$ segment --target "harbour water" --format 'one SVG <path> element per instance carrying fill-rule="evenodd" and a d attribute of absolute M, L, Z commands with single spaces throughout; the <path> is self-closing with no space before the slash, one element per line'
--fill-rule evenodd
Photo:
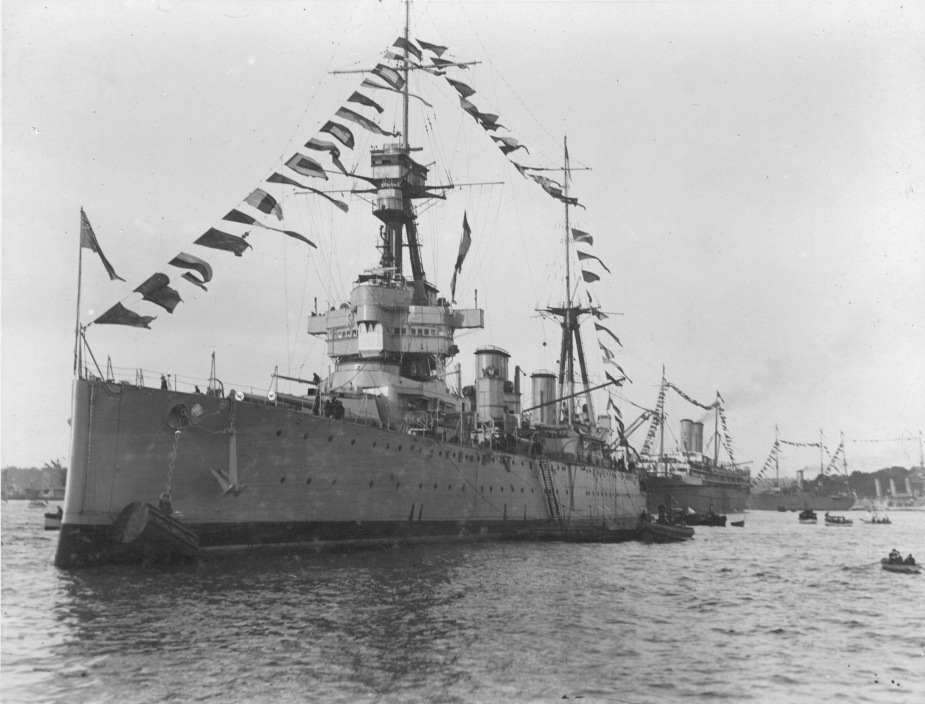
<path fill-rule="evenodd" d="M 834 701 L 903 703 L 925 701 L 925 575 L 890 575 L 878 562 L 892 547 L 925 559 L 925 513 L 894 513 L 889 527 L 863 524 L 839 528 L 798 524 L 795 513 L 751 512 L 743 528 L 698 528 L 694 541 L 675 545 L 591 545 L 491 543 L 390 549 L 385 551 L 208 561 L 181 566 L 110 567 L 64 573 L 51 565 L 58 533 L 43 531 L 43 512 L 21 501 L 2 504 L 2 702 L 304 702 L 555 702 L 582 697 L 584 704 L 608 703 L 651 704 L 678 701 L 822 702 Z"/>

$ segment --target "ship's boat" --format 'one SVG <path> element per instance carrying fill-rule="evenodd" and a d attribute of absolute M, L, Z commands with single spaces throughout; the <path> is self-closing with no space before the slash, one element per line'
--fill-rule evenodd
<path fill-rule="evenodd" d="M 843 527 L 853 526 L 853 521 L 842 516 L 834 516 L 827 513 L 824 518 L 825 526 Z"/>
<path fill-rule="evenodd" d="M 907 564 L 903 562 L 892 562 L 887 558 L 882 558 L 881 561 L 882 569 L 892 572 L 911 574 L 917 574 L 922 572 L 922 566 L 917 564 Z"/>
<path fill-rule="evenodd" d="M 722 397 L 718 392 L 714 401 L 708 404 L 696 400 L 666 379 L 664 370 L 655 411 L 647 414 L 651 416 L 650 426 L 641 451 L 640 465 L 644 471 L 649 511 L 654 512 L 666 492 L 673 499 L 671 509 L 706 516 L 710 514 L 744 514 L 748 501 L 751 481 L 749 472 L 742 463 L 735 462 L 731 438 L 727 423 Z M 677 447 L 670 451 L 665 448 L 666 399 L 670 391 L 683 399 L 686 403 L 712 415 L 713 436 L 704 444 L 704 423 L 686 418 L 681 420 Z"/>
<path fill-rule="evenodd" d="M 317 246 L 330 272 L 334 246 L 314 242 L 284 221 L 285 197 L 309 197 L 327 222 L 347 213 L 346 192 L 371 203 L 379 261 L 357 274 L 347 299 L 307 315 L 307 332 L 321 341 L 334 368 L 323 378 L 273 374 L 273 387 L 264 393 L 229 388 L 218 378 L 214 352 L 210 377 L 194 386 L 165 374 L 153 389 L 140 371 L 129 381 L 95 365 L 102 355 L 90 355 L 87 326 L 109 324 L 149 328 L 154 320 L 119 303 L 88 324 L 79 324 L 73 395 L 71 458 L 56 565 L 68 567 L 160 557 L 381 546 L 405 542 L 500 539 L 623 540 L 637 537 L 645 498 L 625 441 L 613 443 L 609 414 L 595 414 L 595 398 L 624 379 L 595 371 L 583 354 L 582 339 L 608 330 L 590 284 L 601 277 L 590 270 L 592 236 L 576 228 L 571 169 L 567 147 L 561 163 L 527 167 L 510 157 L 521 146 L 514 137 L 496 135 L 499 117 L 476 108 L 479 98 L 460 73 L 470 62 L 450 58 L 446 48 L 414 39 L 406 30 L 376 64 L 358 75 L 341 108 L 254 190 L 194 242 L 204 258 L 183 252 L 167 264 L 185 271 L 177 283 L 202 288 L 220 266 L 261 243 L 247 236 L 255 227 L 281 233 L 305 248 Z M 453 181 L 432 182 L 440 152 L 422 155 L 410 138 L 409 104 L 424 100 L 408 88 L 412 80 L 430 81 L 515 178 L 526 178 L 549 218 L 563 217 L 563 231 L 548 228 L 549 241 L 564 238 L 562 298 L 540 311 L 562 330 L 557 371 L 532 373 L 531 402 L 525 403 L 520 368 L 500 346 L 482 345 L 474 351 L 474 376 L 464 385 L 455 335 L 485 327 L 485 311 L 455 306 L 456 282 L 474 237 L 461 202 L 451 208 Z M 448 212 L 440 228 L 461 234 L 449 297 L 427 278 L 421 252 L 426 235 L 417 215 L 446 200 Z M 160 271 L 134 289 L 142 298 L 134 306 L 158 305 L 172 313 L 181 297 Z M 81 210 L 81 243 L 106 261 L 86 214 Z M 380 126 L 381 102 L 396 100 L 401 117 L 391 129 Z M 368 167 L 361 162 L 360 141 L 386 139 L 370 147 Z M 304 393 L 280 392 L 279 380 L 297 383 Z M 326 188 L 306 186 L 322 178 Z"/>
<path fill-rule="evenodd" d="M 698 513 L 689 509 L 685 511 L 678 511 L 674 513 L 674 520 L 679 523 L 688 526 L 713 527 L 725 527 L 727 522 L 727 516 L 709 511 L 706 513 Z"/>
<path fill-rule="evenodd" d="M 44 530 L 59 530 L 61 526 L 63 511 L 61 506 L 58 506 L 56 512 L 46 512 L 44 515 Z"/>
<path fill-rule="evenodd" d="M 817 515 L 813 510 L 806 509 L 801 511 L 798 517 L 799 523 L 804 524 L 816 524 L 818 519 Z"/>
<path fill-rule="evenodd" d="M 891 519 L 887 516 L 880 516 L 875 513 L 869 518 L 860 518 L 862 523 L 880 525 L 887 525 L 891 524 Z"/>
<path fill-rule="evenodd" d="M 664 543 L 683 542 L 694 538 L 694 528 L 679 524 L 674 523 L 670 524 L 649 521 L 642 523 L 640 529 L 641 539 L 646 543 Z"/>

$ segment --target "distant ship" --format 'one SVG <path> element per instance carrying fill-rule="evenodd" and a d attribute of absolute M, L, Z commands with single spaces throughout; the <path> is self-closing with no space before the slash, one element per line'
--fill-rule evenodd
<path fill-rule="evenodd" d="M 445 199 L 451 184 L 429 184 L 430 158 L 415 157 L 408 134 L 409 74 L 439 82 L 462 63 L 440 58 L 447 48 L 412 40 L 406 23 L 404 34 L 359 87 L 375 88 L 376 101 L 396 97 L 403 113 L 401 133 L 384 133 L 358 106 L 379 106 L 367 93 L 355 92 L 322 131 L 352 149 L 352 130 L 363 129 L 400 138 L 371 149 L 370 175 L 357 175 L 358 163 L 346 171 L 334 143 L 313 138 L 305 146 L 329 155 L 337 169 L 324 172 L 362 180 L 379 233 L 379 265 L 359 273 L 347 302 L 308 317 L 308 333 L 322 338 L 335 369 L 326 378 L 309 380 L 273 375 L 306 384 L 306 395 L 246 393 L 226 388 L 213 371 L 202 394 L 150 386 L 90 374 L 85 329 L 79 322 L 73 398 L 71 456 L 56 565 L 65 568 L 159 557 L 390 545 L 395 543 L 494 539 L 625 540 L 635 537 L 645 498 L 632 462 L 611 446 L 608 415 L 595 416 L 591 391 L 621 382 L 613 377 L 595 387 L 589 379 L 582 350 L 581 320 L 606 317 L 597 306 L 578 303 L 575 291 L 599 276 L 583 275 L 577 287 L 570 269 L 577 242 L 590 242 L 588 235 L 570 227 L 570 167 L 566 148 L 560 183 L 513 164 L 564 206 L 565 282 L 562 302 L 544 312 L 560 320 L 562 352 L 557 373 L 539 371 L 532 375 L 532 404 L 524 409 L 519 368 L 509 368 L 510 355 L 500 347 L 482 346 L 475 351 L 475 376 L 467 386 L 449 363 L 459 351 L 453 340 L 457 330 L 483 328 L 484 311 L 456 307 L 425 277 L 416 202 L 432 205 Z M 474 90 L 448 77 L 450 92 L 506 157 L 518 144 L 513 138 L 493 136 L 497 116 L 479 112 L 470 100 Z M 263 227 L 260 213 L 278 214 L 278 202 L 260 188 L 222 221 Z M 290 188 L 322 168 L 315 160 L 297 153 L 266 182 Z M 172 310 L 179 300 L 165 274 L 156 274 L 137 289 L 147 301 Z M 210 228 L 195 244 L 241 255 L 252 244 L 241 237 Z M 118 305 L 93 322 L 146 326 L 153 320 Z M 195 270 L 207 282 L 212 268 L 192 255 L 183 255 L 170 264 Z M 469 226 L 464 216 L 457 272 L 468 250 Z M 82 212 L 82 237 L 93 234 Z M 314 191 L 344 210 L 329 192 Z M 203 281 L 191 273 L 182 277 L 201 287 Z M 279 229 L 287 235 L 307 241 L 300 233 Z"/>
<path fill-rule="evenodd" d="M 775 441 L 768 458 L 755 479 L 763 479 L 768 471 L 773 467 L 775 471 L 772 487 L 758 491 L 751 491 L 747 507 L 751 510 L 794 511 L 843 511 L 850 510 L 856 501 L 856 496 L 847 492 L 823 493 L 821 481 L 814 490 L 806 490 L 802 471 L 798 471 L 796 483 L 786 486 L 781 483 L 779 462 L 781 445 L 815 448 L 820 450 L 820 478 L 837 470 L 838 460 L 842 459 L 842 470 L 847 487 L 848 475 L 844 449 L 844 437 L 826 467 L 824 460 L 825 446 L 821 435 L 818 443 L 799 443 L 780 439 L 776 428 Z"/>
<path fill-rule="evenodd" d="M 722 438 L 729 438 L 720 394 L 712 405 L 697 403 L 665 379 L 663 374 L 657 405 L 641 455 L 641 466 L 644 470 L 648 510 L 654 513 L 662 506 L 699 513 L 736 514 L 744 513 L 749 497 L 751 481 L 749 471 L 731 459 L 731 443 L 721 440 L 720 425 L 724 428 Z M 674 389 L 691 403 L 714 413 L 713 452 L 712 458 L 703 452 L 703 423 L 686 419 L 680 420 L 680 440 L 676 452 L 666 452 L 664 448 L 665 397 L 668 389 Z M 730 458 L 728 462 L 720 462 L 720 445 L 725 445 Z M 659 449 L 655 451 L 653 446 L 657 434 L 659 438 Z"/>
<path fill-rule="evenodd" d="M 844 493 L 826 494 L 804 491 L 795 486 L 793 487 L 776 487 L 767 491 L 754 492 L 749 496 L 748 506 L 749 510 L 772 510 L 801 511 L 805 509 L 816 511 L 843 511 L 850 510 L 854 504 L 855 498 Z"/>

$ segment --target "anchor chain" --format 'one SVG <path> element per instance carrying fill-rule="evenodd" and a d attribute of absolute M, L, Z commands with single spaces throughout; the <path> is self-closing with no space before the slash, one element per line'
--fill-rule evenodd
<path fill-rule="evenodd" d="M 212 430 L 203 426 L 199 423 L 199 419 L 191 417 L 184 417 L 185 420 L 189 422 L 190 426 L 208 434 L 217 435 L 224 435 L 233 434 L 235 431 L 236 403 L 233 398 L 229 400 L 230 404 L 230 414 L 229 427 L 217 430 Z"/>
<path fill-rule="evenodd" d="M 172 478 L 177 457 L 182 428 L 186 424 L 212 435 L 234 434 L 236 430 L 236 402 L 231 398 L 229 426 L 225 429 L 213 431 L 198 424 L 195 419 L 188 416 L 184 409 L 180 411 L 174 437 L 173 447 L 169 456 L 168 471 L 164 490 L 159 499 L 159 508 L 168 514 L 172 514 L 171 496 Z"/>
<path fill-rule="evenodd" d="M 171 489 L 172 477 L 176 461 L 181 433 L 181 427 L 180 424 L 175 432 L 173 447 L 169 457 L 168 471 L 164 491 L 159 498 L 159 508 L 168 514 L 173 513 L 171 502 Z"/>

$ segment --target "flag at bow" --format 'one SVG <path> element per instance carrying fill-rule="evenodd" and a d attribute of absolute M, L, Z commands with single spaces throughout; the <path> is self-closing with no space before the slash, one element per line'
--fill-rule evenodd
<path fill-rule="evenodd" d="M 471 245 L 471 231 L 467 221 L 467 215 L 464 211 L 463 230 L 457 260 L 454 268 L 454 272 L 451 283 L 451 298 L 455 304 L 455 291 L 457 278 L 457 274 L 461 272 L 462 265 Z"/>
<path fill-rule="evenodd" d="M 126 281 L 116 274 L 112 266 L 103 253 L 93 230 L 82 207 L 80 213 L 81 218 L 80 233 L 80 247 L 90 249 L 98 254 L 109 276 L 110 280 L 117 280 Z"/>

